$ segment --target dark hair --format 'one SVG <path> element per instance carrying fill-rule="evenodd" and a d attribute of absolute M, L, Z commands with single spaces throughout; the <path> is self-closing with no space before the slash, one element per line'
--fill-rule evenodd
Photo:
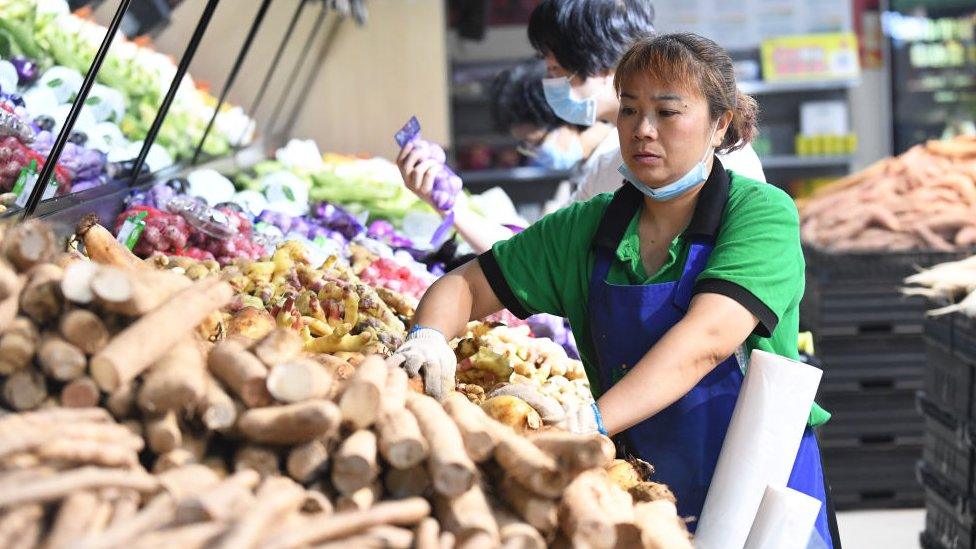
<path fill-rule="evenodd" d="M 726 112 L 732 111 L 733 117 L 722 143 L 718 148 L 719 153 L 727 153 L 742 148 L 756 136 L 758 108 L 755 98 L 738 91 L 731 58 L 727 52 L 711 40 L 692 33 L 672 33 L 641 39 L 621 59 L 614 76 L 614 87 L 618 94 L 626 81 L 640 74 L 651 74 L 660 81 L 674 83 L 700 92 L 709 105 L 710 118 L 714 121 Z"/>
<path fill-rule="evenodd" d="M 554 113 L 545 98 L 542 83 L 546 70 L 545 64 L 537 60 L 532 60 L 503 71 L 496 76 L 490 88 L 490 112 L 497 130 L 504 132 L 510 131 L 515 125 L 526 124 L 546 130 L 554 129 L 565 124 Z"/>
<path fill-rule="evenodd" d="M 541 55 L 552 53 L 561 66 L 569 72 L 585 78 L 612 70 L 626 50 L 639 39 L 654 33 L 654 10 L 651 0 L 543 0 L 531 13 L 528 30 L 529 39 L 534 49 Z"/>

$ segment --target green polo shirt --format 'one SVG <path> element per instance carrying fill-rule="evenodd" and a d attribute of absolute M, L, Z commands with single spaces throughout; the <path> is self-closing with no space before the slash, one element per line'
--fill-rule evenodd
<path fill-rule="evenodd" d="M 693 238 L 709 237 L 716 243 L 704 270 L 698 277 L 693 292 L 723 294 L 739 302 L 760 321 L 745 343 L 748 352 L 759 349 L 797 360 L 799 304 L 804 291 L 804 259 L 800 245 L 798 212 L 791 198 L 779 188 L 726 171 L 718 161 L 700 193 L 694 214 L 687 230 L 670 244 L 670 256 L 656 273 L 646 273 L 641 260 L 638 227 L 640 209 L 633 215 L 616 249 L 616 255 L 606 279 L 612 284 L 643 285 L 679 280 Z M 519 317 L 546 313 L 569 318 L 594 395 L 599 396 L 600 387 L 595 350 L 592 343 L 588 311 L 589 284 L 595 260 L 594 236 L 614 195 L 607 192 L 585 202 L 576 203 L 547 216 L 507 241 L 500 242 L 478 259 L 491 286 L 504 305 Z M 809 420 L 814 427 L 828 421 L 830 414 L 815 404 Z M 641 201 L 640 193 L 628 185 L 620 190 Z"/>

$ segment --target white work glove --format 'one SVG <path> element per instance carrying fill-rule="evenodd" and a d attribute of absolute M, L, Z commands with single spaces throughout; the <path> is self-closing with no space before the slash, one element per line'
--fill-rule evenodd
<path fill-rule="evenodd" d="M 439 400 L 455 388 L 455 377 L 457 366 L 456 356 L 442 333 L 432 328 L 420 328 L 410 333 L 403 345 L 399 347 L 390 360 L 390 364 L 404 368 L 411 377 L 423 376 L 426 393 Z"/>
<path fill-rule="evenodd" d="M 541 393 L 536 387 L 526 384 L 505 384 L 489 394 L 489 398 L 496 396 L 512 396 L 522 399 L 536 410 L 545 424 L 563 429 L 575 434 L 588 434 L 599 433 L 606 434 L 602 428 L 602 420 L 598 415 L 598 410 L 594 401 L 571 401 L 561 405 L 557 400 Z"/>

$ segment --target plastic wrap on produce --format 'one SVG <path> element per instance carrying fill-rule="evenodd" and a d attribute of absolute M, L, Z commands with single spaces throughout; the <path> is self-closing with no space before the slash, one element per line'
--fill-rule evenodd
<path fill-rule="evenodd" d="M 786 486 L 795 460 L 822 374 L 820 369 L 770 353 L 754 349 L 705 502 L 696 535 L 696 547 L 700 549 L 732 549 L 744 546 L 767 486 Z"/>
<path fill-rule="evenodd" d="M 745 549 L 803 549 L 808 547 L 812 536 L 819 536 L 814 531 L 814 525 L 822 504 L 817 499 L 787 487 L 769 486 L 767 487 L 745 545 Z"/>

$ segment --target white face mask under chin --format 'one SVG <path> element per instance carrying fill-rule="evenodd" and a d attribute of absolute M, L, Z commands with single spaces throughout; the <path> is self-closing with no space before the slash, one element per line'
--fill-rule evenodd
<path fill-rule="evenodd" d="M 717 130 L 718 122 L 716 122 L 706 143 L 706 150 L 701 160 L 686 173 L 675 181 L 657 188 L 653 188 L 644 183 L 623 163 L 617 171 L 632 185 L 652 200 L 660 202 L 664 202 L 680 197 L 707 180 L 708 174 L 707 160 L 713 152 L 711 143 Z"/>

